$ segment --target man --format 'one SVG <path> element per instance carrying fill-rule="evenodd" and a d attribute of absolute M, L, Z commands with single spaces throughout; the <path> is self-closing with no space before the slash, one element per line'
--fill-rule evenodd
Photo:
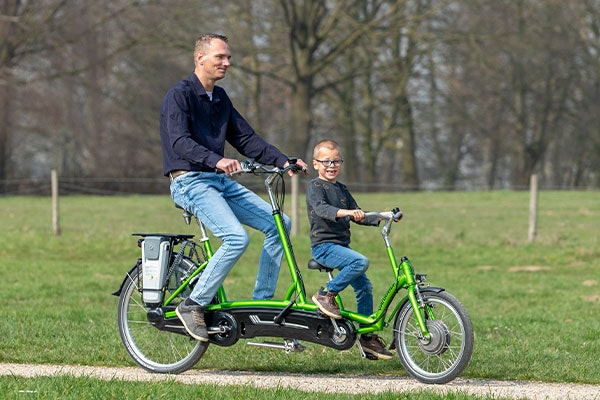
<path fill-rule="evenodd" d="M 177 307 L 176 313 L 190 335 L 198 341 L 209 341 L 204 317 L 204 308 L 210 302 L 229 272 L 248 246 L 248 236 L 242 225 L 246 225 L 265 233 L 265 241 L 260 257 L 253 299 L 269 299 L 274 296 L 283 252 L 278 236 L 270 205 L 255 194 L 228 176 L 242 167 L 238 160 L 224 157 L 225 141 L 229 143 L 244 156 L 265 164 L 284 167 L 289 164 L 288 157 L 259 137 L 232 104 L 224 89 L 215 85 L 217 81 L 224 78 L 229 67 L 231 54 L 226 35 L 204 34 L 196 40 L 194 52 L 195 71 L 169 89 L 163 101 L 160 116 L 160 130 L 163 155 L 163 173 L 171 178 L 170 191 L 174 201 L 197 216 L 216 237 L 222 240 L 222 244 L 210 260 L 205 270 L 201 275 L 188 299 Z M 299 159 L 296 163 L 307 170 L 307 164 Z M 290 220 L 284 215 L 284 224 L 289 230 Z"/>

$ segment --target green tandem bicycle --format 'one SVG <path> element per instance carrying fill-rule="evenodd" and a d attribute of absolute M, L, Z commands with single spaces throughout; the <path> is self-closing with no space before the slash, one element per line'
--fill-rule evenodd
<path fill-rule="evenodd" d="M 114 296 L 119 296 L 117 318 L 118 328 L 124 347 L 135 363 L 146 370 L 155 373 L 177 374 L 194 367 L 211 345 L 226 347 L 234 345 L 242 339 L 251 345 L 281 349 L 288 353 L 304 351 L 301 341 L 346 351 L 356 343 L 363 357 L 372 357 L 363 351 L 357 338 L 362 334 L 392 329 L 390 348 L 395 350 L 404 369 L 418 381 L 431 384 L 444 384 L 456 378 L 468 365 L 473 351 L 474 337 L 472 324 L 464 305 L 443 288 L 431 286 L 423 273 L 415 273 L 408 257 L 396 258 L 389 238 L 392 222 L 402 219 L 402 213 L 397 208 L 390 212 L 376 213 L 383 222 L 382 233 L 393 279 L 373 315 L 364 315 L 345 309 L 338 295 L 342 318 L 334 319 L 323 315 L 313 303 L 307 300 L 304 284 L 282 216 L 282 206 L 285 193 L 284 177 L 290 170 L 295 171 L 301 168 L 293 162 L 286 168 L 270 167 L 249 161 L 242 164 L 244 173 L 266 175 L 265 184 L 292 282 L 281 299 L 263 300 L 230 300 L 222 285 L 211 303 L 206 306 L 205 318 L 209 335 L 209 342 L 200 342 L 190 338 L 175 312 L 177 305 L 188 297 L 213 252 L 207 232 L 201 221 L 196 218 L 200 233 L 199 240 L 188 234 L 138 233 L 138 245 L 142 250 L 142 255 L 128 272 Z M 332 270 L 311 260 L 307 268 L 326 272 L 332 279 Z M 187 224 L 191 223 L 192 215 L 184 209 L 183 214 Z M 256 338 L 276 338 L 281 341 L 247 341 Z"/>

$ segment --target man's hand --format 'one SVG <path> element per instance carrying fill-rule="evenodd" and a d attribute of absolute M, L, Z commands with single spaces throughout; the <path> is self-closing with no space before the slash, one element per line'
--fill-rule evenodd
<path fill-rule="evenodd" d="M 302 167 L 302 172 L 305 174 L 303 175 L 308 175 L 308 165 L 301 159 L 297 159 L 296 164 Z M 291 176 L 300 172 L 301 171 L 296 171 L 290 170 L 289 172 L 288 170 L 288 175 Z M 285 161 L 287 162 L 282 166 L 285 168 L 290 165 L 289 161 Z"/>
<path fill-rule="evenodd" d="M 217 162 L 216 167 L 217 169 L 222 170 L 225 174 L 230 175 L 233 173 L 242 169 L 241 163 L 236 159 L 222 158 Z"/>

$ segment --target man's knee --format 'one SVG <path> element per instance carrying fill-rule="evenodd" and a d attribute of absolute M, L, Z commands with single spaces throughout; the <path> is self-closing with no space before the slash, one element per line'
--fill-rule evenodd
<path fill-rule="evenodd" d="M 236 251 L 234 250 L 244 251 L 248 247 L 249 243 L 249 237 L 247 233 L 243 228 L 239 230 L 233 231 L 229 233 L 222 239 L 224 243 L 230 244 L 228 245 L 231 246 L 231 250 Z"/>
<path fill-rule="evenodd" d="M 264 232 L 266 237 L 277 237 L 278 233 L 277 226 L 273 220 L 273 223 L 268 225 L 268 229 Z M 289 232 L 291 228 L 291 221 L 289 217 L 287 217 L 284 213 L 282 220 L 283 223 L 287 232 Z"/>

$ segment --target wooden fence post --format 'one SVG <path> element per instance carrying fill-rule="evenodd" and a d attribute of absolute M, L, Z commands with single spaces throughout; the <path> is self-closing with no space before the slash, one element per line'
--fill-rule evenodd
<path fill-rule="evenodd" d="M 53 234 L 56 236 L 60 236 L 61 232 L 59 221 L 58 193 L 58 182 L 57 171 L 53 169 L 51 172 L 51 181 L 52 203 L 52 218 Z"/>
<path fill-rule="evenodd" d="M 538 178 L 536 174 L 532 174 L 530 180 L 530 194 L 529 217 L 529 225 L 528 240 L 531 244 L 534 241 L 537 233 L 537 220 L 538 198 Z"/>

